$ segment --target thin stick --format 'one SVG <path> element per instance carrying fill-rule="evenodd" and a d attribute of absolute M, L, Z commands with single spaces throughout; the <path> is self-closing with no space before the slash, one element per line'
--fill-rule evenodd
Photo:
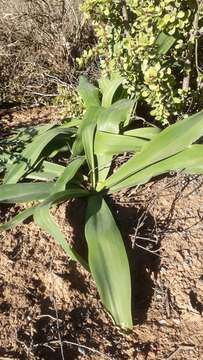
<path fill-rule="evenodd" d="M 149 237 L 136 236 L 136 239 L 144 240 L 147 241 L 152 242 L 157 244 L 158 241 L 153 239 L 147 238 Z"/>
<path fill-rule="evenodd" d="M 55 312 L 56 316 L 56 322 L 58 334 L 58 337 L 59 341 L 58 339 L 60 346 L 60 348 L 62 360 L 65 360 L 63 348 L 63 345 L 61 335 L 59 321 L 60 321 L 59 319 L 58 310 L 56 304 L 56 300 L 54 296 L 54 292 L 52 289 L 52 297 L 54 305 Z M 52 273 L 52 263 L 53 259 L 51 259 L 50 266 L 50 272 L 52 279 L 52 283 L 54 287 L 54 281 Z"/>
<path fill-rule="evenodd" d="M 53 298 L 55 310 L 56 316 L 56 320 L 58 335 L 60 346 L 60 348 L 62 360 L 65 360 L 63 348 L 63 343 L 61 337 L 59 322 L 59 320 L 58 311 L 56 306 L 56 302 L 55 298 Z"/>
<path fill-rule="evenodd" d="M 79 343 L 71 342 L 72 341 L 63 340 L 62 343 L 65 344 L 74 346 L 85 349 L 94 353 L 96 353 L 101 356 L 105 359 L 109 360 L 113 360 L 115 359 L 111 358 L 108 356 L 93 348 L 91 348 L 87 346 L 83 345 Z M 33 346 L 36 347 L 43 346 L 52 345 L 60 343 L 60 341 L 58 340 L 54 340 L 46 343 L 36 344 Z"/>
<path fill-rule="evenodd" d="M 52 316 L 48 314 L 45 314 L 37 316 L 37 319 L 46 318 L 48 317 L 49 318 L 54 321 L 62 322 L 62 320 L 60 319 L 55 318 Z"/>
<path fill-rule="evenodd" d="M 174 357 L 179 351 L 184 350 L 189 350 L 194 349 L 194 345 L 181 345 L 173 351 L 169 356 L 170 357 L 168 357 L 163 360 L 170 360 L 174 358 Z"/>
<path fill-rule="evenodd" d="M 160 255 L 156 253 L 161 250 L 159 249 L 153 251 L 142 246 L 137 244 L 136 242 L 135 244 L 136 246 L 150 253 L 159 257 L 160 257 Z"/>

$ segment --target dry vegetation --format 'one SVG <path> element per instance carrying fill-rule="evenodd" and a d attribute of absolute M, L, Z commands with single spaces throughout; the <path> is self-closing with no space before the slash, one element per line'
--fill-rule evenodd
<path fill-rule="evenodd" d="M 0 0 L 0 13 L 2 14 L 0 18 L 0 81 L 1 85 L 0 92 L 0 102 L 17 101 L 21 102 L 26 102 L 41 98 L 49 99 L 49 95 L 57 93 L 57 86 L 63 82 L 70 84 L 74 84 L 77 72 L 75 63 L 75 59 L 85 47 L 85 46 L 95 40 L 91 30 L 84 27 L 82 18 L 79 12 L 79 6 L 80 0 Z"/>

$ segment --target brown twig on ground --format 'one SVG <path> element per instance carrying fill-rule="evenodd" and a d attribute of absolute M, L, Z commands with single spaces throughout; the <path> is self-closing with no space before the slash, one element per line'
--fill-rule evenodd
<path fill-rule="evenodd" d="M 52 298 L 55 311 L 56 317 L 56 322 L 58 337 L 58 341 L 60 345 L 61 356 L 62 360 L 65 360 L 63 346 L 63 344 L 60 329 L 60 324 L 59 324 L 61 320 L 59 318 L 57 306 L 56 301 L 54 294 L 54 280 L 52 272 L 52 266 L 53 260 L 51 257 L 50 266 L 50 273 L 52 281 Z"/>
<path fill-rule="evenodd" d="M 88 350 L 89 351 L 99 355 L 102 356 L 102 359 L 113 360 L 115 359 L 111 357 L 111 358 L 103 353 L 93 348 L 91 348 L 85 345 L 83 345 L 79 343 L 71 342 L 72 341 L 63 340 L 62 343 L 65 344 Z M 34 347 L 44 346 L 55 345 L 60 344 L 59 340 L 55 340 L 40 344 L 35 344 Z"/>
<path fill-rule="evenodd" d="M 194 349 L 194 345 L 188 345 L 184 344 L 184 345 L 177 346 L 179 347 L 177 348 L 173 351 L 172 352 L 168 357 L 163 360 L 172 360 L 177 353 L 183 350 L 189 350 Z"/>

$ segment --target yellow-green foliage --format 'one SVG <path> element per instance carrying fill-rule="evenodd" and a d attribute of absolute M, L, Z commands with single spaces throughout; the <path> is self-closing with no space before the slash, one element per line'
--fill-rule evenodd
<path fill-rule="evenodd" d="M 67 84 L 58 85 L 58 93 L 59 95 L 52 99 L 52 104 L 55 106 L 65 108 L 65 113 L 66 117 L 70 118 L 75 117 L 81 117 L 83 114 L 84 110 L 82 102 L 80 97 L 79 97 L 75 88 Z"/>
<path fill-rule="evenodd" d="M 197 5 L 195 0 L 188 1 L 180 0 L 128 0 L 124 1 L 120 0 L 85 0 L 81 7 L 87 20 L 92 22 L 98 41 L 97 46 L 84 51 L 82 58 L 78 59 L 79 64 L 82 65 L 94 56 L 99 60 L 102 76 L 106 75 L 116 70 L 120 72 L 126 79 L 126 87 L 130 95 L 135 95 L 146 102 L 150 106 L 151 114 L 155 119 L 167 123 L 169 118 L 183 114 L 184 105 L 191 94 L 194 99 L 198 89 L 197 72 L 195 68 L 188 66 L 186 59 L 195 55 L 195 33 L 198 29 L 193 29 L 194 25 L 194 17 L 197 11 Z M 158 35 L 163 32 L 175 39 L 173 45 L 166 53 L 161 53 L 157 41 Z M 193 89 L 189 88 L 183 89 L 182 82 L 189 72 L 190 79 L 195 77 Z M 194 46 L 194 51 L 191 52 L 191 46 Z M 199 20 L 203 19 L 201 13 Z M 194 37 L 191 36 L 193 31 Z"/>

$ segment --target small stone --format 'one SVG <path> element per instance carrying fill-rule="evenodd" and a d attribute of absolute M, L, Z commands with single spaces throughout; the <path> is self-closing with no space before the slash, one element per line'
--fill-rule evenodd
<path fill-rule="evenodd" d="M 164 320 L 162 319 L 157 322 L 162 326 L 167 325 L 167 322 Z"/>

